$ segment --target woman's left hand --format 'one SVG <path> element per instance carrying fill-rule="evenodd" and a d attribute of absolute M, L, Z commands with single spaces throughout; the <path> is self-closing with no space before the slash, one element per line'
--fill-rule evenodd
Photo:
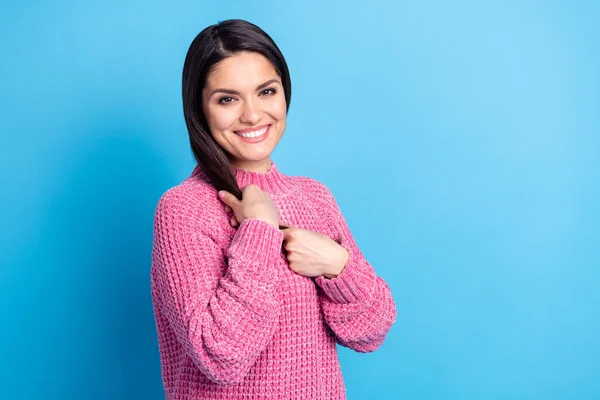
<path fill-rule="evenodd" d="M 289 227 L 282 230 L 284 237 L 284 247 L 287 252 L 287 259 L 291 270 L 300 275 L 310 277 L 324 276 L 329 279 L 334 278 L 341 274 L 347 263 L 349 258 L 349 254 L 347 250 L 335 241 L 328 237 L 312 231 L 295 227 Z"/>

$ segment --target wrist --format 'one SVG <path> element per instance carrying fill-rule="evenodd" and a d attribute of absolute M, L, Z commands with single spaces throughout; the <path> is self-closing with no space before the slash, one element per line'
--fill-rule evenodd
<path fill-rule="evenodd" d="M 252 217 L 255 219 L 260 220 L 273 226 L 274 227 L 279 229 L 280 225 L 279 225 L 278 221 L 274 221 L 268 218 L 256 217 Z"/>
<path fill-rule="evenodd" d="M 344 247 L 340 246 L 340 255 L 338 259 L 339 261 L 329 268 L 329 270 L 323 273 L 323 277 L 327 279 L 333 279 L 337 277 L 342 273 L 346 266 L 349 260 L 349 253 Z"/>

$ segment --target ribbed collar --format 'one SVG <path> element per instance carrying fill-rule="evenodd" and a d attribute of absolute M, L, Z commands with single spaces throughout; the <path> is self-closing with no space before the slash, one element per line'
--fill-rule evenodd
<path fill-rule="evenodd" d="M 265 191 L 274 197 L 281 197 L 293 192 L 293 186 L 290 177 L 280 172 L 275 162 L 271 160 L 271 166 L 267 172 L 254 172 L 232 167 L 234 173 L 239 187 L 242 188 L 250 184 L 256 184 L 261 190 Z M 197 174 L 207 179 L 202 169 L 196 166 L 192 174 L 193 175 Z"/>

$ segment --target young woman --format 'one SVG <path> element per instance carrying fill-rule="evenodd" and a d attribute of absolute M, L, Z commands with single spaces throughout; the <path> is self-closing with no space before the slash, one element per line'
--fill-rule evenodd
<path fill-rule="evenodd" d="M 192 149 L 198 164 L 189 177 L 163 194 L 156 208 L 151 273 L 153 303 L 158 334 L 164 388 L 167 399 L 345 399 L 345 389 L 337 354 L 336 342 L 360 352 L 372 352 L 380 346 L 396 317 L 396 310 L 389 287 L 374 271 L 357 246 L 334 198 L 326 186 L 314 179 L 283 174 L 269 157 L 284 133 L 291 94 L 291 82 L 285 59 L 272 39 L 257 26 L 242 20 L 228 20 L 204 29 L 193 41 L 187 54 L 183 71 L 183 106 Z"/>

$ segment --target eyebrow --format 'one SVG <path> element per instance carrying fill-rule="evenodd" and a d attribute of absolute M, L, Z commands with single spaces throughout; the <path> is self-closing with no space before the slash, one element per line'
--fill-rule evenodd
<path fill-rule="evenodd" d="M 211 94 L 212 97 L 215 93 L 223 93 L 236 95 L 240 95 L 241 94 L 237 91 L 230 89 L 220 88 L 216 88 Z M 278 79 L 271 79 L 257 86 L 255 90 L 257 91 L 262 89 L 274 83 L 280 83 Z"/>

